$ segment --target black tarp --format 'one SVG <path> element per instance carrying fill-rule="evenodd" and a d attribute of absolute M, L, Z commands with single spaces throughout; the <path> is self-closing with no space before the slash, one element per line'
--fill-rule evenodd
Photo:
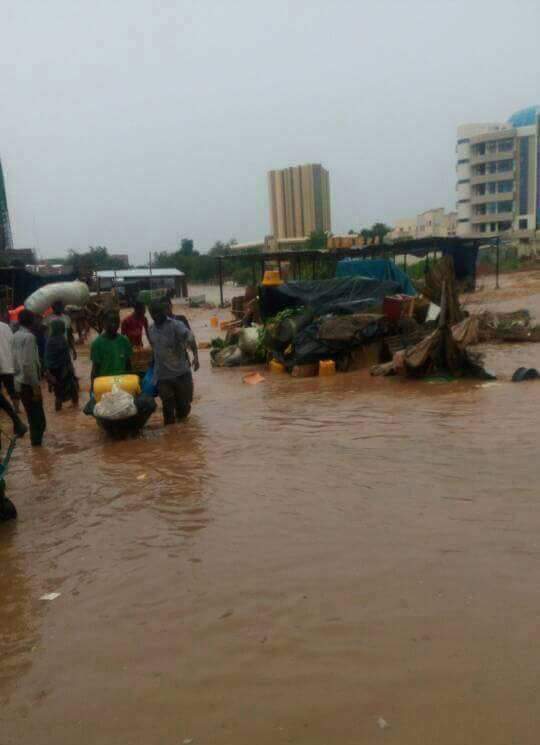
<path fill-rule="evenodd" d="M 0 267 L 0 285 L 13 288 L 14 306 L 16 307 L 24 303 L 27 297 L 42 286 L 47 284 L 59 282 L 68 282 L 77 279 L 77 274 L 41 275 L 27 271 L 23 268 L 13 267 L 8 268 Z"/>
<path fill-rule="evenodd" d="M 273 317 L 279 312 L 288 308 L 305 307 L 311 309 L 315 315 L 323 315 L 329 313 L 355 313 L 368 311 L 381 306 L 385 296 L 392 295 L 399 291 L 398 283 L 391 281 L 380 281 L 375 279 L 360 277 L 348 277 L 325 280 L 291 282 L 275 287 L 260 286 L 260 307 L 263 320 Z"/>
<path fill-rule="evenodd" d="M 460 282 L 465 282 L 473 288 L 476 280 L 476 268 L 478 253 L 478 246 L 475 242 L 474 244 L 458 245 L 443 247 L 442 252 L 443 256 L 450 256 L 453 258 L 455 277 Z"/>

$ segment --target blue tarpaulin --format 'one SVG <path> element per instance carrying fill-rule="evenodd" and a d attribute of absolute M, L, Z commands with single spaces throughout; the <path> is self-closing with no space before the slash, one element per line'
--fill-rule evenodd
<path fill-rule="evenodd" d="M 352 313 L 369 312 L 376 308 L 381 308 L 385 297 L 400 292 L 400 286 L 397 282 L 358 276 L 347 276 L 334 279 L 290 282 L 277 286 L 261 286 L 259 290 L 260 308 L 263 319 L 267 319 L 286 309 L 301 307 L 309 308 L 315 315 L 320 316 L 329 313 L 343 314 Z"/>
<path fill-rule="evenodd" d="M 339 278 L 355 276 L 359 276 L 377 279 L 380 281 L 390 281 L 397 282 L 400 286 L 399 292 L 413 296 L 417 294 L 415 289 L 409 277 L 391 261 L 383 259 L 363 260 L 365 259 L 352 259 L 348 258 L 337 262 L 336 277 Z"/>

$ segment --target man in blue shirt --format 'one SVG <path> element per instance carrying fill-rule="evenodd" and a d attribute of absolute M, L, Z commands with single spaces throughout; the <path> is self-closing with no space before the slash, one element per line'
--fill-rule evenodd
<path fill-rule="evenodd" d="M 165 426 L 185 418 L 189 415 L 193 396 L 193 382 L 191 366 L 196 372 L 199 368 L 199 363 L 197 346 L 194 336 L 183 322 L 168 318 L 166 305 L 158 301 L 150 305 L 150 314 L 154 322 L 148 333 L 154 356 L 154 377 L 162 403 Z M 191 351 L 193 359 L 191 364 L 187 351 Z"/>

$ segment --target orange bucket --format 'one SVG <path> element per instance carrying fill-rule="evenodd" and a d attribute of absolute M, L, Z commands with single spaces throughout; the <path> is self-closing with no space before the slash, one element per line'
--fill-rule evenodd
<path fill-rule="evenodd" d="M 331 376 L 336 374 L 336 366 L 334 360 L 319 360 L 319 376 Z"/>
<path fill-rule="evenodd" d="M 285 366 L 281 363 L 276 360 L 272 359 L 270 362 L 269 366 L 270 372 L 280 374 L 285 373 Z"/>

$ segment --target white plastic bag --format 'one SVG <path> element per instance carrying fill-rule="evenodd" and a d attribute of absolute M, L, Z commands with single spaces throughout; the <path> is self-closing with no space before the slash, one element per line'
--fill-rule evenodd
<path fill-rule="evenodd" d="M 56 301 L 62 300 L 65 305 L 73 305 L 79 307 L 83 307 L 88 303 L 90 296 L 88 286 L 83 282 L 77 280 L 71 282 L 53 283 L 42 287 L 37 290 L 28 297 L 25 302 L 25 307 L 35 313 L 42 314 Z"/>
<path fill-rule="evenodd" d="M 119 420 L 128 418 L 137 414 L 137 409 L 132 395 L 118 387 L 117 385 L 113 385 L 112 391 L 104 394 L 100 400 L 96 405 L 94 411 L 94 415 L 100 418 L 112 420 Z"/>
<path fill-rule="evenodd" d="M 243 353 L 254 356 L 257 350 L 259 335 L 259 331 L 257 327 L 254 326 L 241 329 L 239 333 L 238 345 Z"/>

